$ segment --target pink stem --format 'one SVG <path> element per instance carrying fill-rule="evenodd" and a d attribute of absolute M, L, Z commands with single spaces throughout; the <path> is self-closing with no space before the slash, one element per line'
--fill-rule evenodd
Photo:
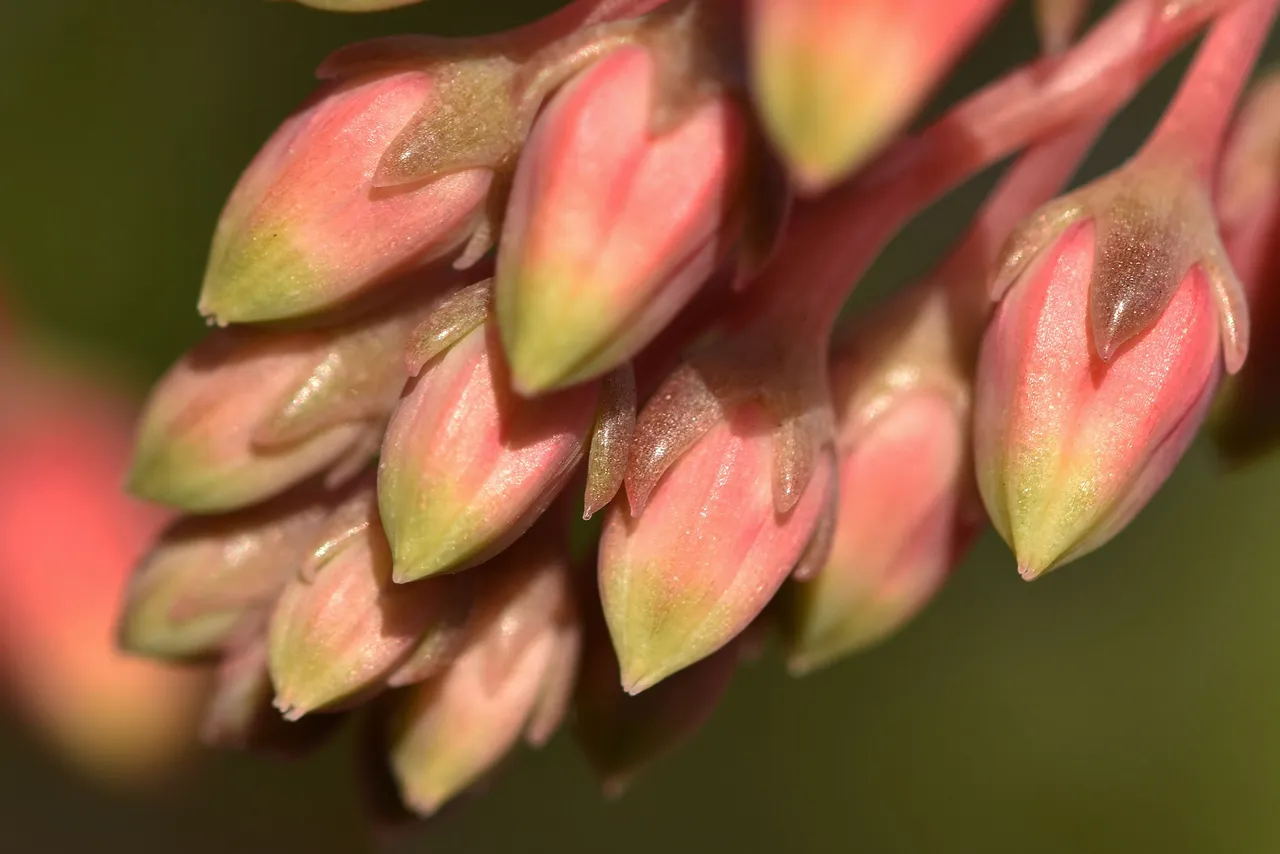
<path fill-rule="evenodd" d="M 1215 173 L 1226 133 L 1237 102 L 1262 48 L 1280 5 L 1276 0 L 1246 0 L 1218 19 L 1201 46 L 1177 93 L 1142 151 L 1155 156 L 1167 155 L 1188 163 L 1199 178 L 1207 184 Z"/>
<path fill-rule="evenodd" d="M 987 287 L 993 267 L 1008 236 L 1027 216 L 1059 194 L 1075 172 L 1105 125 L 1105 120 L 1094 120 L 1032 147 L 1011 166 L 975 216 L 973 223 L 956 248 L 938 267 L 934 277 L 952 292 L 976 320 L 986 318 L 992 306 Z"/>
<path fill-rule="evenodd" d="M 1177 7 L 1177 13 L 1165 13 L 1165 0 L 1126 0 L 1085 36 L 1077 46 L 1059 58 L 1042 60 L 1008 74 L 964 101 L 920 134 L 900 140 L 859 175 L 818 201 L 798 207 L 788 237 L 754 289 L 760 298 L 744 308 L 743 324 L 804 332 L 806 337 L 825 341 L 847 295 L 890 239 L 916 213 L 984 167 L 1073 121 L 1104 119 L 1126 102 L 1153 71 L 1206 21 L 1235 0 L 1213 0 Z"/>

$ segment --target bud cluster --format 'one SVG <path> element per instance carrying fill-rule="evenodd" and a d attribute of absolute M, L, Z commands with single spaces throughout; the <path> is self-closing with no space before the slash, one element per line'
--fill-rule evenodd
<path fill-rule="evenodd" d="M 1040 2 L 1044 57 L 983 87 L 916 134 L 903 132 L 935 87 L 1002 8 L 998 0 L 835 3 L 828 0 L 582 0 L 518 31 L 460 41 L 409 35 L 346 47 L 321 64 L 322 87 L 265 145 L 233 190 L 216 231 L 199 307 L 218 327 L 157 384 L 140 425 L 131 489 L 183 512 L 135 572 L 119 634 L 131 652 L 218 666 L 203 733 L 214 744 L 290 749 L 313 744 L 347 715 L 366 717 L 376 758 L 411 812 L 426 816 L 485 777 L 521 739 L 540 746 L 572 710 L 574 733 L 611 791 L 699 726 L 721 698 L 742 654 L 777 628 L 797 674 L 887 637 L 926 605 L 989 517 L 1030 579 L 1104 544 L 1141 509 L 1192 439 L 1222 378 L 1244 365 L 1256 282 L 1280 272 L 1253 223 L 1280 219 L 1275 110 L 1247 108 L 1223 155 L 1234 106 L 1276 12 L 1278 0 L 1122 1 L 1076 42 L 1085 3 Z M 953 253 L 930 275 L 866 317 L 838 326 L 847 293 L 897 230 L 941 195 L 990 164 L 1023 150 Z M 1209 34 L 1160 126 L 1131 162 L 1056 200 L 1105 122 L 1173 52 L 1208 26 Z M 358 12 L 403 3 L 315 0 L 314 6 Z M 1244 369 L 1238 400 L 1261 383 Z M 571 529 L 577 509 L 601 529 Z"/>

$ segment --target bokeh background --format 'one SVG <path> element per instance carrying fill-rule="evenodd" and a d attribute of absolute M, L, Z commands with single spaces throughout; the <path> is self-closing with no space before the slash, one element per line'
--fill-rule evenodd
<path fill-rule="evenodd" d="M 543 752 L 520 754 L 488 792 L 395 839 L 373 839 L 362 821 L 349 743 L 341 742 L 302 762 L 284 762 L 237 755 L 203 755 L 160 786 L 111 789 L 83 779 L 9 717 L 0 717 L 0 852 L 350 852 L 660 851 L 931 852 L 1280 852 L 1280 454 L 1242 471 L 1225 471 L 1202 440 L 1146 511 L 1106 549 L 1032 585 L 1021 582 L 1002 543 L 988 534 L 924 617 L 884 646 L 800 681 L 785 676 L 773 652 L 742 671 L 712 723 L 685 749 L 651 769 L 620 801 L 606 802 L 564 734 Z M 354 39 L 406 31 L 476 33 L 525 20 L 555 3 L 487 0 L 438 0 L 395 13 L 349 18 L 261 0 L 0 0 L 0 261 L 12 309 L 28 328 L 140 393 L 203 329 L 193 307 L 208 241 L 222 201 L 253 152 L 312 85 L 310 71 L 329 50 Z M 854 310 L 922 271 L 965 222 L 989 174 L 931 211 L 897 241 L 854 300 Z M 1026 1 L 1019 0 L 938 97 L 943 104 L 1036 50 Z M 1132 152 L 1154 120 L 1185 62 L 1183 56 L 1117 120 L 1085 169 L 1093 175 Z"/>

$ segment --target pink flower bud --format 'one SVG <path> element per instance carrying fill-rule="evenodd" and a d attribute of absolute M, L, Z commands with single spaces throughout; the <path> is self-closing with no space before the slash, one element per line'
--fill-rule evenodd
<path fill-rule="evenodd" d="M 828 454 L 820 455 L 809 482 L 792 508 L 780 511 L 775 505 L 776 421 L 756 402 L 746 402 L 728 410 L 664 472 L 637 519 L 617 503 L 610 507 L 600 545 L 599 585 L 606 618 L 621 667 L 623 688 L 635 694 L 723 647 L 759 614 L 800 559 L 825 504 L 833 475 Z M 628 492 L 635 494 L 629 476 Z"/>
<path fill-rule="evenodd" d="M 186 517 L 171 525 L 159 538 L 131 578 L 118 630 L 120 645 L 132 653 L 165 659 L 199 658 L 218 652 L 256 630 L 289 578 L 296 574 L 313 547 L 321 525 L 331 510 L 335 497 L 318 488 L 304 487 L 265 504 L 218 516 Z"/>
<path fill-rule="evenodd" d="M 335 512 L 310 561 L 286 586 L 271 616 L 268 639 L 269 668 L 276 691 L 275 703 L 289 721 L 314 711 L 333 707 L 380 690 L 386 681 L 438 625 L 450 627 L 454 612 L 469 607 L 470 585 L 466 577 L 436 579 L 398 586 L 391 581 L 391 553 L 377 516 L 375 492 L 371 483 Z"/>
<path fill-rule="evenodd" d="M 976 463 L 981 494 L 995 527 L 1014 550 L 1023 576 L 1029 580 L 1101 546 L 1127 524 L 1168 476 L 1197 431 L 1221 374 L 1222 343 L 1220 310 L 1208 276 L 1198 262 L 1183 266 L 1162 310 L 1147 310 L 1151 325 L 1110 352 L 1106 362 L 1099 353 L 1090 312 L 1096 309 L 1097 277 L 1105 282 L 1120 270 L 1104 268 L 1102 226 L 1092 220 L 1072 225 L 1030 261 L 1000 307 L 983 343 L 976 386 L 975 413 Z M 1131 233 L 1141 238 L 1129 246 L 1137 259 L 1157 253 L 1153 270 L 1160 270 L 1160 245 L 1150 245 L 1140 218 Z"/>
<path fill-rule="evenodd" d="M 958 552 L 976 526 L 960 524 L 960 503 L 970 485 L 966 463 L 968 434 L 967 406 L 934 388 L 882 397 L 886 410 L 858 413 L 865 417 L 846 419 L 837 449 L 839 501 L 830 553 L 814 578 L 797 584 L 790 618 L 789 665 L 793 672 L 804 673 L 882 639 L 908 621 L 930 599 L 952 569 Z"/>
<path fill-rule="evenodd" d="M 1208 190 L 1232 107 L 1280 6 L 1272 2 L 1238 3 L 1217 18 L 1165 116 L 1142 150 L 1124 167 L 1046 206 L 1011 236 L 993 294 L 1016 282 L 985 336 L 976 384 L 975 421 L 977 479 L 992 522 L 1015 550 L 1023 576 L 1030 579 L 1101 546 L 1129 522 L 1166 478 L 1196 433 L 1224 369 L 1238 372 L 1249 348 L 1249 316 L 1244 293 L 1223 247 Z"/>
<path fill-rule="evenodd" d="M 428 365 L 425 372 L 409 385 L 389 425 L 383 447 L 378 486 L 381 517 L 394 554 L 396 582 L 405 582 L 474 565 L 491 557 L 529 528 L 553 499 L 583 456 L 595 418 L 596 384 L 586 385 L 532 400 L 521 398 L 512 390 L 495 323 L 490 319 Z"/>
<path fill-rule="evenodd" d="M 31 725 L 74 765 L 110 784 L 150 777 L 170 769 L 193 742 L 195 718 L 203 684 L 202 676 L 130 657 L 115 649 L 113 626 L 130 568 L 165 521 L 166 514 L 121 495 L 119 486 L 128 458 L 130 412 L 114 395 L 71 377 L 33 371 L 30 361 L 0 367 L 0 573 L 0 675 L 4 696 Z"/>
<path fill-rule="evenodd" d="M 619 48 L 582 73 L 557 94 L 535 124 L 517 170 L 499 253 L 496 286 L 497 311 L 516 386 L 526 394 L 562 386 L 607 372 L 638 352 L 687 302 L 735 241 L 734 211 L 743 170 L 746 128 L 739 106 L 726 93 L 713 91 L 690 103 L 668 127 L 655 127 L 655 114 L 672 95 L 661 90 L 663 55 L 642 45 Z"/>
<path fill-rule="evenodd" d="M 410 689 L 399 697 L 391 721 L 391 764 L 404 802 L 419 815 L 429 815 L 492 768 L 526 731 L 535 744 L 542 743 L 555 727 L 569 697 L 580 643 L 580 627 L 572 592 L 568 566 L 555 540 L 536 535 L 479 570 L 481 586 L 464 647 L 445 672 Z"/>
<path fill-rule="evenodd" d="M 859 0 L 753 0 L 750 5 L 749 31 L 753 88 L 765 126 L 803 189 L 821 191 L 858 167 L 909 120 L 941 77 L 1001 5 L 997 0 Z"/>
<path fill-rule="evenodd" d="M 371 460 L 407 375 L 401 356 L 415 323 L 434 303 L 429 296 L 330 328 L 284 333 L 251 328 L 219 329 L 177 363 L 156 385 L 143 417 L 129 489 L 139 496 L 196 512 L 218 512 L 248 505 L 274 495 L 314 474 L 336 467 L 330 477 L 340 481 Z"/>
<path fill-rule="evenodd" d="M 339 304 L 459 246 L 477 225 L 490 188 L 492 169 L 465 168 L 410 185 L 379 187 L 373 180 L 386 150 L 425 103 L 431 104 L 447 74 L 447 64 L 432 71 L 394 67 L 328 83 L 278 130 L 246 170 L 227 203 L 217 227 L 200 300 L 200 311 L 221 323 L 266 320 L 298 316 Z"/>

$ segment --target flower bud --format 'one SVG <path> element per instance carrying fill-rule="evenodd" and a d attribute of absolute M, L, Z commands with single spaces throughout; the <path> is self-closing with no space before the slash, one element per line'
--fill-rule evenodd
<path fill-rule="evenodd" d="M 289 721 L 314 711 L 327 709 L 380 690 L 387 679 L 439 625 L 449 628 L 452 614 L 468 604 L 470 585 L 466 578 L 443 578 L 403 585 L 391 583 L 391 553 L 377 515 L 375 492 L 371 483 L 338 509 L 330 520 L 309 563 L 287 584 L 271 616 L 268 637 L 269 668 L 276 693 L 275 704 Z"/>
<path fill-rule="evenodd" d="M 118 488 L 128 457 L 130 412 L 113 394 L 68 375 L 36 371 L 26 353 L 19 353 L 9 366 L 0 358 L 0 539 L 0 691 L 22 719 L 78 769 L 111 784 L 150 778 L 170 770 L 193 743 L 194 725 L 204 681 L 201 675 L 126 656 L 114 645 L 113 626 L 130 568 L 162 525 L 167 514 L 124 496 Z"/>
<path fill-rule="evenodd" d="M 967 408 L 940 391 L 926 388 L 883 398 L 884 411 L 864 411 L 863 417 L 846 419 L 837 447 L 839 500 L 829 555 L 813 578 L 796 585 L 789 615 L 788 662 L 793 673 L 805 673 L 886 637 L 910 619 L 931 597 L 945 579 L 976 525 L 964 525 L 959 521 L 960 503 L 970 482 L 966 463 L 968 434 Z"/>
<path fill-rule="evenodd" d="M 1223 329 L 1239 328 L 1225 318 L 1205 262 L 1169 258 L 1171 236 L 1152 227 L 1149 210 L 1134 205 L 1118 215 L 1129 217 L 1117 237 L 1101 217 L 1067 226 L 1047 247 L 1034 252 L 1001 305 L 983 341 L 975 392 L 976 464 L 981 495 L 996 528 L 1015 551 L 1021 574 L 1029 580 L 1099 547 L 1128 523 L 1167 477 L 1196 433 L 1222 372 Z M 1122 320 L 1123 344 L 1110 331 L 1099 345 L 1096 316 L 1100 289 L 1104 299 L 1137 287 L 1134 303 L 1111 299 L 1124 312 L 1138 312 L 1141 323 Z M 1159 288 L 1163 274 L 1175 278 L 1172 289 Z M 1135 270 L 1147 271 L 1146 279 L 1129 276 Z M 1023 236 L 1014 236 L 1015 254 Z"/>
<path fill-rule="evenodd" d="M 1217 204 L 1225 248 L 1247 291 L 1255 343 L 1242 370 L 1226 382 L 1214 412 L 1214 436 L 1223 455 L 1233 462 L 1243 462 L 1273 449 L 1280 438 L 1280 74 L 1273 72 L 1254 87 L 1242 108 L 1224 158 L 1219 181 Z"/>
<path fill-rule="evenodd" d="M 295 317 L 337 305 L 459 246 L 478 224 L 491 186 L 492 169 L 464 167 L 415 184 L 381 187 L 374 180 L 384 153 L 420 109 L 437 103 L 449 79 L 447 62 L 433 68 L 384 67 L 329 82 L 280 128 L 245 171 L 227 203 L 216 230 L 200 299 L 200 311 L 221 324 Z"/>
<path fill-rule="evenodd" d="M 575 695 L 574 737 L 603 783 L 606 795 L 620 795 L 639 771 L 693 736 L 711 716 L 727 689 L 741 657 L 737 640 L 639 695 L 630 697 L 619 685 L 620 675 L 617 662 L 600 626 L 599 636 L 590 638 L 584 649 L 584 663 Z"/>
<path fill-rule="evenodd" d="M 580 637 L 580 627 L 572 593 L 567 564 L 558 543 L 537 533 L 480 570 L 480 588 L 463 649 L 445 672 L 400 694 L 390 724 L 390 761 L 404 802 L 419 815 L 429 815 L 492 768 L 528 728 L 530 739 L 539 744 L 551 733 L 567 701 L 572 683 L 563 676 L 575 673 Z"/>
<path fill-rule="evenodd" d="M 784 157 L 798 183 L 806 190 L 819 192 L 859 167 L 910 119 L 937 82 L 1000 6 L 996 0 L 859 0 L 752 0 L 748 10 L 753 89 L 765 127 Z"/>
<path fill-rule="evenodd" d="M 129 489 L 137 495 L 194 512 L 219 512 L 251 504 L 278 493 L 316 473 L 334 467 L 333 478 L 339 480 L 371 459 L 407 375 L 401 355 L 415 323 L 435 302 L 430 296 L 330 328 L 279 333 L 252 328 L 219 329 L 170 369 L 154 389 L 142 420 Z"/>
<path fill-rule="evenodd" d="M 202 742 L 211 747 L 267 752 L 289 756 L 304 754 L 317 747 L 335 732 L 344 719 L 337 715 L 317 715 L 298 721 L 285 721 L 272 705 L 273 689 L 267 665 L 267 645 L 265 637 L 258 635 L 228 652 L 217 668 L 214 689 L 203 716 L 200 733 Z"/>
<path fill-rule="evenodd" d="M 296 574 L 306 559 L 335 498 L 315 486 L 307 486 L 267 503 L 225 515 L 182 518 L 165 530 L 136 570 L 130 582 L 118 630 L 119 644 L 132 653 L 167 659 L 199 658 L 217 652 L 256 629 L 289 578 Z"/>
<path fill-rule="evenodd" d="M 609 509 L 600 545 L 599 584 L 605 615 L 621 668 L 623 687 L 633 695 L 723 647 L 759 614 L 800 559 L 825 505 L 833 476 L 829 454 L 818 454 L 806 488 L 800 490 L 792 507 L 776 506 L 775 463 L 779 448 L 777 420 L 757 401 L 747 400 L 705 417 L 711 424 L 664 472 L 644 501 L 636 501 L 643 467 L 635 451 L 627 485 L 633 512 L 642 505 L 643 515 L 633 516 L 616 502 Z M 641 443 L 665 417 L 663 408 L 650 406 L 642 415 L 637 430 Z M 667 401 L 679 397 L 679 389 L 669 383 L 654 398 Z"/>
<path fill-rule="evenodd" d="M 744 162 L 746 123 L 737 102 L 720 90 L 694 100 L 669 127 L 655 128 L 655 115 L 673 95 L 662 90 L 663 53 L 642 44 L 616 49 L 565 86 L 538 118 L 517 169 L 499 252 L 496 285 L 496 306 L 515 386 L 524 393 L 540 392 L 602 374 L 634 355 L 684 306 L 735 241 L 737 231 L 735 215 Z M 689 80 L 680 95 L 687 100 L 698 83 Z"/>
<path fill-rule="evenodd" d="M 529 528 L 553 499 L 583 456 L 595 418 L 596 384 L 586 385 L 536 399 L 523 399 L 512 390 L 495 323 L 491 318 L 434 361 L 408 386 L 386 432 L 380 465 L 378 487 L 381 518 L 392 548 L 397 583 L 473 566 L 492 556 Z"/>

